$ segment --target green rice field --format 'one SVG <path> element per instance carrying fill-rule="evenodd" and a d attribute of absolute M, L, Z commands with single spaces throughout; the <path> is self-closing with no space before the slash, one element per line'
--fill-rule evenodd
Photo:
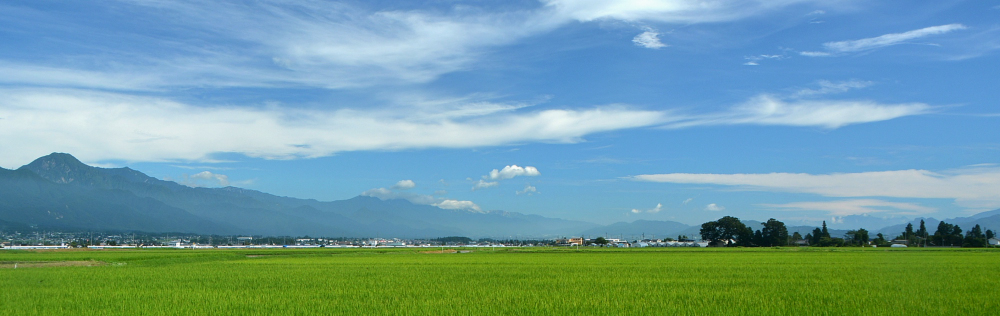
<path fill-rule="evenodd" d="M 426 253 L 437 249 L 318 249 L 231 250 L 209 249 L 42 251 L 0 250 L 0 315 L 314 315 L 771 315 L 996 315 L 1000 309 L 998 273 L 1000 269 L 1000 251 L 993 249 L 780 248 L 776 249 L 595 249 L 545 248 L 465 249 L 466 253 Z"/>

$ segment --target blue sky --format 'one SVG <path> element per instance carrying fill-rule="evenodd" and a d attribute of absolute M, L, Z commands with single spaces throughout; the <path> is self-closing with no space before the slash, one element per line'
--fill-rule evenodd
<path fill-rule="evenodd" d="M 10 1 L 0 6 L 0 167 L 15 168 L 50 152 L 68 152 L 88 163 L 110 167 L 128 166 L 154 176 L 195 186 L 238 186 L 286 196 L 324 200 L 346 199 L 361 194 L 471 211 L 503 210 L 603 223 L 641 219 L 699 223 L 726 215 L 759 220 L 772 217 L 805 224 L 862 216 L 893 221 L 921 216 L 947 218 L 1000 208 L 1000 59 L 1000 4 L 988 1 L 695 1 L 691 0 L 603 1 L 303 1 L 292 4 L 275 1 L 121 1 L 69 3 L 62 1 Z"/>

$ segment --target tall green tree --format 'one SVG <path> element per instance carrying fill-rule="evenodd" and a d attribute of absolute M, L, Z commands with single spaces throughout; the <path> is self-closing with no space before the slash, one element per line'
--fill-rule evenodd
<path fill-rule="evenodd" d="M 712 245 L 718 245 L 722 244 L 729 246 L 746 243 L 751 243 L 753 234 L 751 230 L 742 223 L 738 218 L 730 216 L 725 216 L 716 221 L 712 221 L 704 223 L 701 228 L 700 233 L 703 239 L 709 240 Z"/>
<path fill-rule="evenodd" d="M 804 239 L 802 235 L 798 232 L 797 231 L 793 233 L 791 237 L 792 240 L 795 241 L 799 240 Z"/>
<path fill-rule="evenodd" d="M 808 238 L 811 246 L 817 245 L 820 243 L 820 239 L 824 238 L 822 232 L 820 228 L 815 228 L 811 234 L 806 234 L 812 236 Z"/>
<path fill-rule="evenodd" d="M 602 237 L 599 237 L 595 239 L 594 243 L 599 245 L 603 247 L 604 246 L 608 244 L 609 242 L 606 238 Z"/>
<path fill-rule="evenodd" d="M 926 228 L 925 221 L 921 219 L 919 227 L 917 231 L 915 232 L 917 236 L 922 237 L 926 237 L 928 236 L 928 232 Z"/>
<path fill-rule="evenodd" d="M 787 229 L 784 223 L 773 218 L 771 218 L 766 222 L 762 223 L 763 227 L 761 231 L 761 240 L 759 244 L 761 246 L 771 247 L 776 246 L 783 246 L 787 245 L 789 237 Z"/>
<path fill-rule="evenodd" d="M 963 244 L 964 240 L 961 228 L 958 226 L 941 221 L 938 226 L 936 231 L 931 238 L 932 243 L 937 246 L 959 246 Z"/>
<path fill-rule="evenodd" d="M 861 229 L 848 231 L 845 235 L 845 242 L 850 245 L 861 246 L 865 246 L 869 240 L 869 232 L 862 228 Z"/>
<path fill-rule="evenodd" d="M 965 239 L 963 245 L 965 247 L 985 247 L 987 244 L 987 240 L 986 236 L 982 231 L 981 227 L 977 224 L 966 234 Z"/>
<path fill-rule="evenodd" d="M 882 233 L 878 233 L 873 241 L 874 244 L 879 247 L 889 246 L 891 244 L 885 238 L 883 234 Z"/>

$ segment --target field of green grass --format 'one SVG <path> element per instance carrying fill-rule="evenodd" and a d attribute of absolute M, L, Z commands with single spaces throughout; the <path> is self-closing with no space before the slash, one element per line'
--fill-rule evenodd
<path fill-rule="evenodd" d="M 992 315 L 1000 311 L 997 272 L 1000 268 L 1000 251 L 989 249 L 873 249 L 869 248 L 697 249 L 588 249 L 580 251 L 567 248 L 473 249 L 468 253 L 422 253 L 422 249 L 322 249 L 206 250 L 0 251 L 0 315 L 205 315 L 216 314 L 265 315 L 285 314 L 414 315 L 717 315 L 751 314 L 764 315 Z"/>

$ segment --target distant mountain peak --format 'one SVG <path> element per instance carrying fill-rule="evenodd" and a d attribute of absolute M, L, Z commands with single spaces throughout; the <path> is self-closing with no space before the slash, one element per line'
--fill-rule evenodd
<path fill-rule="evenodd" d="M 40 176 L 56 183 L 67 184 L 79 180 L 80 175 L 95 168 L 87 165 L 83 163 L 73 156 L 66 153 L 54 153 L 41 157 L 22 167 L 19 169 L 26 169 L 34 172 Z"/>
<path fill-rule="evenodd" d="M 52 153 L 50 154 L 36 159 L 24 167 L 34 167 L 53 168 L 53 167 L 78 169 L 79 168 L 93 168 L 85 164 L 70 154 L 64 153 Z"/>

